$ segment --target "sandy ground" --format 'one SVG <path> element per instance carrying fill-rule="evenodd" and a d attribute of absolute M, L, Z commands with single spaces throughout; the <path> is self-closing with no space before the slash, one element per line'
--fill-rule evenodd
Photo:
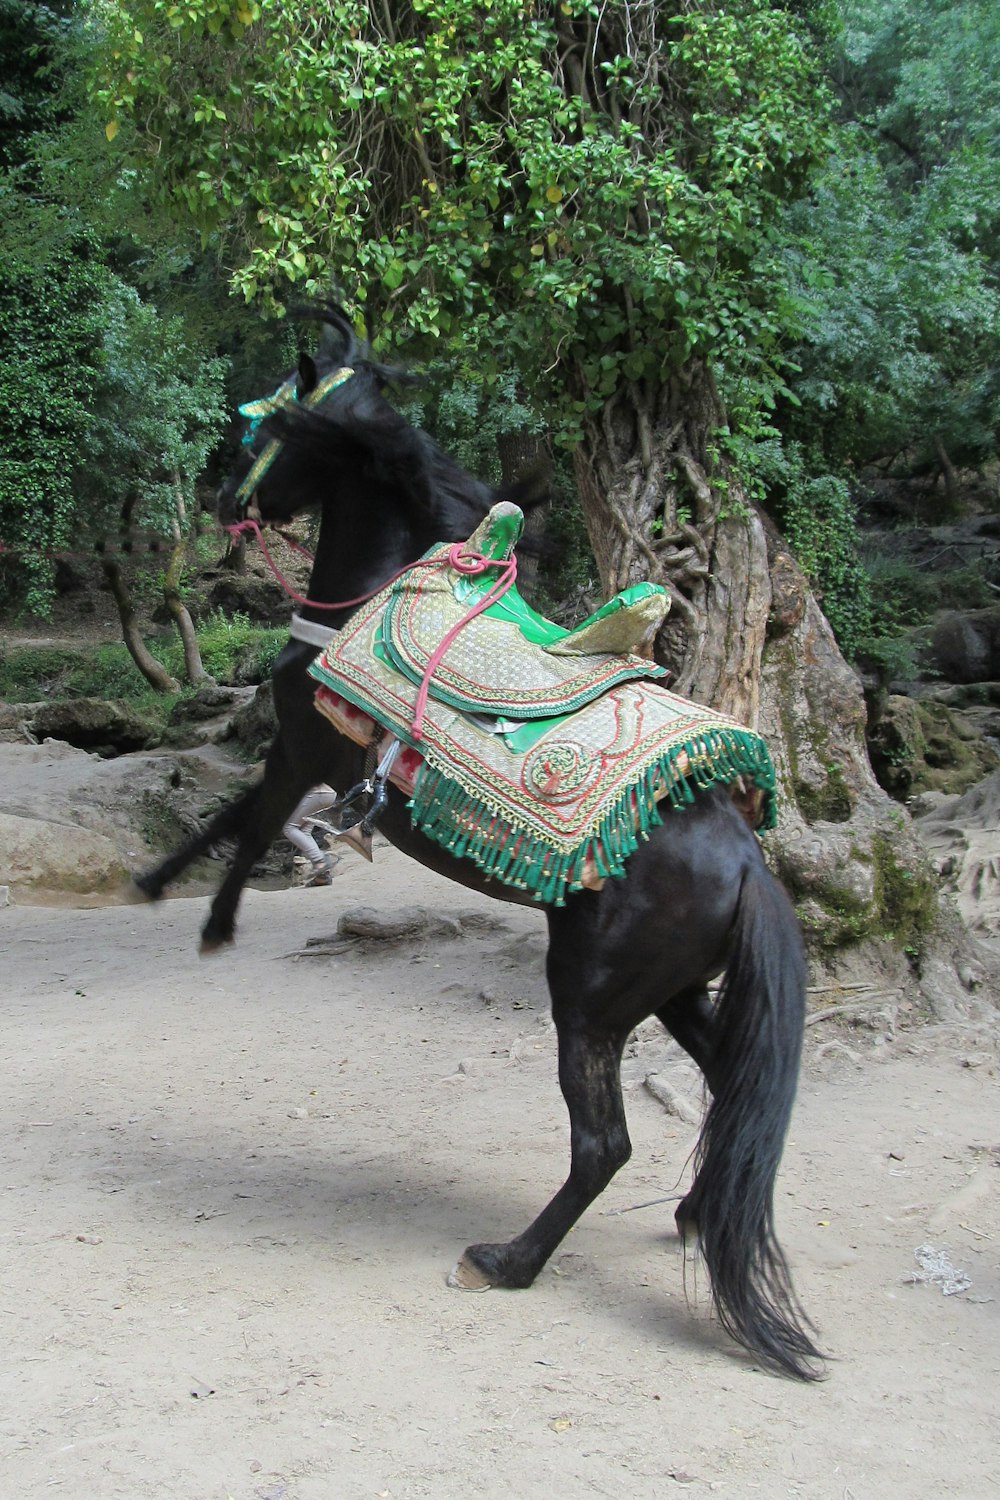
<path fill-rule="evenodd" d="M 901 1032 L 810 1026 L 805 1071 L 779 1189 L 779 1225 L 802 1297 L 835 1361 L 825 1384 L 805 1387 L 761 1372 L 719 1331 L 670 1231 L 695 1129 L 655 1099 L 643 1080 L 657 1072 L 689 1099 L 698 1097 L 692 1071 L 654 1025 L 637 1034 L 624 1065 L 635 1155 L 530 1292 L 475 1295 L 449 1290 L 445 1275 L 466 1242 L 519 1232 L 563 1178 L 568 1139 L 542 979 L 543 925 L 539 914 L 478 900 L 381 849 L 372 868 L 346 858 L 331 889 L 248 893 L 237 948 L 206 961 L 194 951 L 203 900 L 85 910 L 13 907 L 0 911 L 4 1024 L 0 1084 L 3 1118 L 0 1463 L 3 1496 L 94 1500 L 362 1500 L 366 1497 L 657 1497 L 679 1492 L 818 1500 L 906 1500 L 1000 1494 L 1000 1113 L 996 1035 L 988 1028 Z M 322 957 L 295 956 L 358 903 L 388 911 L 414 901 L 443 914 L 482 912 L 495 926 Z"/>

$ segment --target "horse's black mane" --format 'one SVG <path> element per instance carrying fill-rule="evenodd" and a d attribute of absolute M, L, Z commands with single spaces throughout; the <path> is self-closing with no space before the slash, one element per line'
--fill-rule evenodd
<path fill-rule="evenodd" d="M 424 431 L 410 424 L 385 396 L 386 389 L 417 385 L 421 379 L 402 367 L 374 359 L 369 339 L 360 340 L 346 312 L 334 303 L 303 309 L 298 316 L 322 323 L 323 331 L 315 356 L 300 361 L 300 380 L 318 379 L 342 366 L 353 368 L 353 377 L 332 391 L 314 410 L 299 404 L 279 411 L 263 424 L 263 434 L 294 445 L 320 469 L 353 467 L 368 487 L 390 492 L 442 526 L 442 535 L 464 535 L 473 529 L 497 497 L 496 491 L 465 470 Z"/>

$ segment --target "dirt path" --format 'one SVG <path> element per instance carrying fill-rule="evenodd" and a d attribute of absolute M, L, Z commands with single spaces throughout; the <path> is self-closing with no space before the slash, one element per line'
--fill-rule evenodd
<path fill-rule="evenodd" d="M 704 1295 L 689 1306 L 670 1209 L 695 1132 L 643 1087 L 654 1071 L 691 1096 L 692 1073 L 655 1028 L 643 1028 L 625 1061 L 634 1156 L 531 1292 L 475 1296 L 448 1290 L 444 1276 L 466 1242 L 519 1231 L 564 1175 L 568 1143 L 541 978 L 541 917 L 459 895 L 459 905 L 504 924 L 464 935 L 323 958 L 288 958 L 361 901 L 386 910 L 412 901 L 454 915 L 456 889 L 383 850 L 373 868 L 353 864 L 327 891 L 250 892 L 235 953 L 206 963 L 194 954 L 202 901 L 84 911 L 2 910 L 4 1023 L 0 1091 L 6 1145 L 0 1209 L 3 1252 L 0 1460 L 4 1494 L 27 1500 L 58 1493 L 76 1500 L 361 1500 L 365 1497 L 606 1497 L 652 1500 L 679 1493 L 842 1500 L 984 1497 L 1000 1492 L 997 1399 L 1000 1352 L 1000 1095 L 995 1038 L 981 1030 L 888 1037 L 814 1027 L 780 1188 L 780 1226 L 803 1301 L 837 1360 L 824 1386 L 801 1387 L 756 1371 L 707 1318 Z M 967 1290 L 944 1296 L 940 1281 L 911 1282 L 922 1245 L 969 1278 Z"/>

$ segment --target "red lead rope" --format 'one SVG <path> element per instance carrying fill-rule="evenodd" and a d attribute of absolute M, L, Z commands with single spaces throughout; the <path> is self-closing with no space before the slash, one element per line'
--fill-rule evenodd
<path fill-rule="evenodd" d="M 468 575 L 479 575 L 491 567 L 502 569 L 501 575 L 476 605 L 448 631 L 429 659 L 417 696 L 411 728 L 412 739 L 419 741 L 422 737 L 422 724 L 432 676 L 451 644 L 462 629 L 504 595 L 515 582 L 517 571 L 516 557 L 512 555 L 508 558 L 494 559 L 479 553 L 463 552 L 464 543 L 456 543 L 448 550 L 449 565 L 458 572 Z"/>
<path fill-rule="evenodd" d="M 501 598 L 516 581 L 517 565 L 515 557 L 495 559 L 480 553 L 464 551 L 466 543 L 452 544 L 448 552 L 448 563 L 455 571 L 470 576 L 482 574 L 489 568 L 501 569 L 501 575 L 476 605 L 448 631 L 429 659 L 418 691 L 411 728 L 412 737 L 416 742 L 423 738 L 422 726 L 431 680 L 435 671 L 452 643 L 463 628 Z M 313 601 L 295 591 L 276 565 L 263 539 L 261 529 L 256 521 L 249 519 L 223 528 L 235 540 L 248 531 L 254 535 L 269 566 L 280 585 L 295 602 L 315 609 L 338 610 L 366 602 L 415 567 L 435 564 L 439 559 L 426 559 L 403 568 L 369 592 L 352 599 L 330 603 Z M 285 538 L 296 551 L 308 558 L 309 553 L 291 538 Z"/>

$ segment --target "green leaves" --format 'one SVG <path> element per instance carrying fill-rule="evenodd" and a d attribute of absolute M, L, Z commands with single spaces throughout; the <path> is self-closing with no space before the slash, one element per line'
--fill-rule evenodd
<path fill-rule="evenodd" d="M 833 68 L 842 81 L 846 123 L 808 209 L 792 210 L 781 255 L 790 271 L 787 306 L 799 320 L 802 340 L 793 357 L 803 370 L 794 385 L 803 409 L 787 427 L 816 453 L 819 465 L 838 469 L 895 459 L 925 473 L 939 463 L 942 450 L 955 465 L 982 465 L 996 455 L 1000 413 L 1000 162 L 994 146 L 1000 132 L 1000 76 L 984 62 L 1000 49 L 1000 10 L 982 0 L 842 1 L 843 29 L 833 48 Z"/>
<path fill-rule="evenodd" d="M 589 6 L 526 5 L 525 0 L 416 0 L 383 13 L 340 0 L 320 10 L 264 0 L 246 38 L 212 28 L 225 8 L 221 1 L 92 0 L 107 31 L 96 95 L 109 117 L 130 116 L 148 182 L 218 243 L 244 296 L 283 305 L 292 287 L 357 286 L 383 336 L 410 355 L 445 337 L 468 359 L 489 367 L 498 338 L 518 351 L 536 398 L 576 427 L 579 401 L 596 410 L 620 381 L 658 380 L 693 356 L 738 360 L 749 339 L 770 338 L 765 281 L 747 275 L 761 231 L 825 147 L 825 101 L 790 11 L 766 0 L 735 0 L 673 20 L 649 6 L 639 26 L 622 5 L 602 7 L 598 43 L 588 52 Z M 180 50 L 169 39 L 179 18 L 187 30 Z"/>
<path fill-rule="evenodd" d="M 24 245 L 39 228 L 38 216 L 14 202 L 8 205 L 0 266 L 0 343 L 4 350 L 0 376 L 0 537 L 14 552 L 12 563 L 5 564 L 7 589 L 19 589 L 26 609 L 43 614 L 51 598 L 54 565 L 45 553 L 73 545 L 78 508 L 71 478 L 88 418 L 90 390 L 99 373 L 100 310 L 107 279 L 103 269 L 90 258 L 96 246 L 91 237 L 65 241 L 46 258 L 20 251 L 17 230 L 22 231 Z"/>
<path fill-rule="evenodd" d="M 102 309 L 101 373 L 90 398 L 88 423 L 74 463 L 76 487 L 90 532 L 114 532 L 127 501 L 134 525 L 170 534 L 179 518 L 179 503 L 193 516 L 194 485 L 225 424 L 224 362 L 207 356 L 192 343 L 180 318 L 165 319 L 121 282 L 110 282 Z"/>

